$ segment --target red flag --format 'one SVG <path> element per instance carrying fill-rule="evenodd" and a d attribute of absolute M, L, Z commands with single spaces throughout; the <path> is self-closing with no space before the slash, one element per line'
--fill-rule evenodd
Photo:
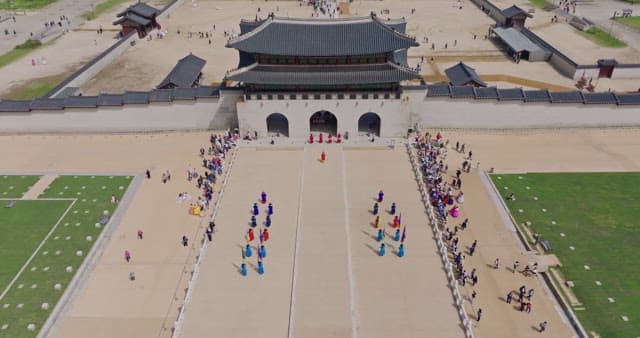
<path fill-rule="evenodd" d="M 403 231 L 401 237 L 401 242 L 405 242 L 404 241 L 406 237 L 406 227 L 407 226 L 403 227 Z"/>

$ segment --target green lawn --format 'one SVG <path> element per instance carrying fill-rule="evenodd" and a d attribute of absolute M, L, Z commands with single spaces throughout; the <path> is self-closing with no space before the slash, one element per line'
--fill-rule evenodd
<path fill-rule="evenodd" d="M 637 277 L 640 266 L 637 250 L 640 239 L 640 195 L 636 192 L 640 183 L 640 173 L 577 173 L 573 174 L 535 174 L 491 175 L 497 190 L 505 197 L 513 191 L 516 201 L 505 201 L 518 224 L 532 222 L 531 229 L 550 242 L 554 253 L 562 263 L 561 271 L 565 278 L 575 283 L 573 290 L 580 302 L 584 304 L 585 311 L 575 311 L 587 331 L 595 331 L 600 337 L 636 337 L 640 331 L 640 281 Z M 621 319 L 623 315 L 630 319 L 626 322 Z M 615 299 L 613 303 L 609 302 L 608 297 Z M 601 281 L 601 286 L 596 285 L 596 281 Z"/>
<path fill-rule="evenodd" d="M 640 30 L 640 16 L 631 16 L 625 18 L 619 17 L 615 19 L 617 21 L 623 24 L 633 28 L 637 30 Z"/>
<path fill-rule="evenodd" d="M 121 199 L 133 177 L 109 176 L 61 176 L 54 181 L 39 198 L 53 198 L 76 199 L 73 205 L 4 298 L 0 300 L 0 326 L 9 325 L 5 330 L 0 330 L 0 337 L 22 338 L 35 337 L 51 312 L 104 227 L 96 227 L 105 209 L 112 214 L 116 206 L 109 201 L 112 194 Z M 34 201 L 18 201 L 14 207 L 0 210 L 0 229 L 2 236 L 0 242 L 0 270 L 0 288 L 4 290 L 8 280 L 12 279 L 28 258 L 72 202 L 68 200 Z M 30 331 L 26 329 L 29 323 L 36 323 L 36 331 Z M 43 302 L 50 304 L 47 310 L 42 309 Z M 62 285 L 62 290 L 54 290 L 57 283 Z M 74 270 L 70 273 L 65 270 L 69 265 Z M 76 255 L 78 251 L 82 252 L 81 256 Z"/>
<path fill-rule="evenodd" d="M 34 50 L 39 48 L 43 45 L 39 41 L 31 40 L 27 40 L 26 42 L 17 46 L 12 50 L 4 54 L 0 55 L 0 68 L 5 66 L 29 54 Z"/>
<path fill-rule="evenodd" d="M 5 175 L 0 177 L 0 198 L 20 198 L 33 185 L 39 180 L 40 176 L 23 176 Z M 0 207 L 4 207 L 4 205 L 0 205 Z"/>
<path fill-rule="evenodd" d="M 132 0 L 109 0 L 102 2 L 95 6 L 94 10 L 87 12 L 82 15 L 86 20 L 93 20 L 103 13 L 123 3 L 130 2 Z"/>
<path fill-rule="evenodd" d="M 623 41 L 619 40 L 613 36 L 606 32 L 596 27 L 593 27 L 589 29 L 581 32 L 580 33 L 584 36 L 590 40 L 603 47 L 616 48 L 626 47 L 627 46 Z"/>
<path fill-rule="evenodd" d="M 545 0 L 529 0 L 530 3 L 534 6 L 538 8 L 542 9 L 546 11 L 547 10 L 548 2 Z"/>
<path fill-rule="evenodd" d="M 44 7 L 57 1 L 58 0 L 0 0 L 0 9 L 38 9 Z"/>
<path fill-rule="evenodd" d="M 37 82 L 32 82 L 28 83 L 22 87 L 18 90 L 7 95 L 6 96 L 7 99 L 20 100 L 29 100 L 42 97 L 52 90 L 59 82 L 41 81 Z"/>

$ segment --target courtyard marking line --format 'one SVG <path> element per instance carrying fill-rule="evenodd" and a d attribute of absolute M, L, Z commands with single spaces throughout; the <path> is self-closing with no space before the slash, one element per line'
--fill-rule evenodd
<path fill-rule="evenodd" d="M 306 151 L 306 147 L 303 147 L 303 152 L 301 158 L 301 170 L 299 182 L 298 201 L 298 212 L 296 218 L 295 244 L 294 247 L 294 257 L 292 269 L 292 277 L 290 299 L 289 319 L 288 326 L 288 338 L 293 338 L 293 333 L 294 308 L 295 306 L 295 292 L 297 276 L 297 272 L 296 268 L 298 261 L 298 255 L 301 238 L 301 224 L 302 198 L 304 187 L 304 166 Z"/>
<path fill-rule="evenodd" d="M 344 214 L 345 222 L 346 243 L 347 253 L 348 281 L 349 280 L 350 309 L 352 330 L 351 338 L 357 338 L 357 315 L 355 307 L 354 280 L 352 258 L 351 239 L 350 224 L 346 182 L 346 163 L 344 155 L 344 149 L 341 149 L 342 171 L 342 177 L 343 195 L 345 210 Z"/>
<path fill-rule="evenodd" d="M 22 267 L 10 282 L 0 296 L 0 300 L 3 299 L 13 285 L 21 275 L 38 253 L 40 249 L 44 246 L 45 243 L 53 233 L 64 218 L 71 209 L 76 203 L 77 199 L 73 199 L 72 203 L 69 206 L 50 230 Z"/>

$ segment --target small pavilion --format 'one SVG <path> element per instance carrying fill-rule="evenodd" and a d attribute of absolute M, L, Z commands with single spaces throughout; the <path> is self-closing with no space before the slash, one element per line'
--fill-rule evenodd
<path fill-rule="evenodd" d="M 445 70 L 445 74 L 446 74 L 449 80 L 451 85 L 456 86 L 464 86 L 485 87 L 488 85 L 480 79 L 474 68 L 472 68 L 462 62 L 459 63 Z"/>
<path fill-rule="evenodd" d="M 524 27 L 527 18 L 532 18 L 533 16 L 529 13 L 521 8 L 515 5 L 514 5 L 502 11 L 502 13 L 505 17 L 505 27 Z"/>
<path fill-rule="evenodd" d="M 125 10 L 117 14 L 118 20 L 112 23 L 115 25 L 122 25 L 121 35 L 125 36 L 133 31 L 137 31 L 139 37 L 144 38 L 148 33 L 154 29 L 159 29 L 160 25 L 156 20 L 157 16 L 160 12 L 159 10 L 142 2 L 138 2 Z"/>

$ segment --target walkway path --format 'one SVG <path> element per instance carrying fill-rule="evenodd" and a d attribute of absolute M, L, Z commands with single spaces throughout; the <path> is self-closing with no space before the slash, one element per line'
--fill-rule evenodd
<path fill-rule="evenodd" d="M 35 199 L 39 197 L 44 191 L 59 175 L 45 175 L 41 176 L 39 180 L 23 195 L 22 199 Z"/>
<path fill-rule="evenodd" d="M 0 10 L 0 17 L 3 18 L 10 16 L 15 17 L 15 22 L 11 19 L 0 22 L 0 54 L 4 54 L 25 41 L 30 38 L 30 32 L 35 35 L 45 29 L 44 22 L 55 21 L 57 27 L 52 30 L 67 29 L 72 29 L 78 26 L 86 20 L 80 16 L 84 13 L 91 10 L 93 5 L 98 3 L 96 0 L 59 0 L 51 5 L 40 9 L 27 11 L 25 16 L 23 11 L 19 10 L 15 14 L 12 12 Z M 63 22 L 62 27 L 58 27 L 57 23 L 63 15 L 69 18 L 70 23 Z M 5 28 L 9 30 L 11 34 L 7 36 L 4 33 Z M 13 35 L 14 29 L 17 34 Z"/>
<path fill-rule="evenodd" d="M 439 337 L 463 337 L 463 333 L 434 240 L 431 235 L 406 153 L 402 147 L 392 150 L 386 147 L 322 145 L 305 145 L 306 149 L 266 148 L 241 148 L 216 221 L 218 232 L 203 261 L 193 296 L 187 305 L 181 337 L 199 337 L 205 334 L 238 337 L 264 336 L 273 337 L 358 337 L 421 336 L 430 332 L 439 332 Z M 256 257 L 247 258 L 249 269 L 247 277 L 241 276 L 238 270 L 241 249 L 244 244 L 243 235 L 248 228 L 248 209 L 263 188 L 275 206 L 274 221 L 270 231 L 264 275 L 258 275 L 255 269 Z M 387 238 L 388 250 L 385 257 L 378 257 L 370 209 L 378 189 L 385 189 L 388 198 L 385 210 L 392 199 L 396 201 L 408 227 L 407 254 L 403 259 L 396 256 L 397 242 L 393 242 L 390 228 Z M 321 163 L 319 159 L 322 150 L 326 151 L 328 161 Z"/>

